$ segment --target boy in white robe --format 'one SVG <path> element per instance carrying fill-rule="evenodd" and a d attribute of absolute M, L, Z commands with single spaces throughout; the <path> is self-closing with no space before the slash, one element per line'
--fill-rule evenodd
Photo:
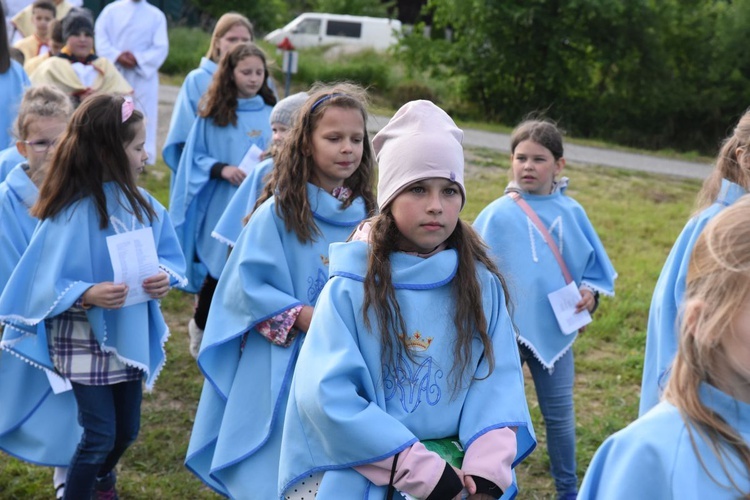
<path fill-rule="evenodd" d="M 166 19 L 162 11 L 145 0 L 118 0 L 104 7 L 95 24 L 95 43 L 98 54 L 114 62 L 118 70 L 133 88 L 136 108 L 143 112 L 146 117 L 147 134 L 145 148 L 148 155 L 147 163 L 154 164 L 156 160 L 156 149 L 159 81 L 158 70 L 167 57 L 169 48 Z"/>

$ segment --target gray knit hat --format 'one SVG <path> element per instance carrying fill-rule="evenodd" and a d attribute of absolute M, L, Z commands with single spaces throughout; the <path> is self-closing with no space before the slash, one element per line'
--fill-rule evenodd
<path fill-rule="evenodd" d="M 419 100 L 405 103 L 373 139 L 373 146 L 379 168 L 379 177 L 377 199 L 380 211 L 387 206 L 405 187 L 417 181 L 430 178 L 446 178 L 456 183 L 460 189 L 463 199 L 462 207 L 466 199 L 464 184 L 464 154 L 462 145 L 463 133 L 456 125 L 447 113 L 430 101 Z"/>
<path fill-rule="evenodd" d="M 74 8 L 63 18 L 62 22 L 63 40 L 67 41 L 68 38 L 81 32 L 84 32 L 93 37 L 94 35 L 94 26 L 93 17 L 90 10 L 83 8 Z"/>
<path fill-rule="evenodd" d="M 304 92 L 300 92 L 289 96 L 277 102 L 272 111 L 270 117 L 270 124 L 279 123 L 288 127 L 292 126 L 300 108 L 301 108 L 309 96 Z"/>

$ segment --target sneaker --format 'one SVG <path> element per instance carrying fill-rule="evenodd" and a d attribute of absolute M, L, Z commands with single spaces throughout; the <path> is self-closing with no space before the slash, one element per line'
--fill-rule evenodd
<path fill-rule="evenodd" d="M 97 478 L 94 485 L 94 490 L 92 496 L 92 500 L 118 500 L 118 497 L 115 486 L 116 482 L 116 476 L 114 471 L 112 471 L 101 479 Z"/>
<path fill-rule="evenodd" d="M 55 488 L 55 496 L 56 500 L 61 500 L 64 496 L 65 485 L 66 484 L 62 483 Z"/>
<path fill-rule="evenodd" d="M 189 341 L 190 339 L 189 346 L 190 353 L 196 360 L 200 350 L 201 343 L 203 338 L 204 331 L 198 327 L 194 319 L 191 319 L 188 325 Z"/>

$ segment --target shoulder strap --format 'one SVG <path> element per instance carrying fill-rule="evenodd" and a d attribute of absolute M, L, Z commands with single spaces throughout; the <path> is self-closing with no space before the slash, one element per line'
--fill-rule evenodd
<path fill-rule="evenodd" d="M 520 194 L 516 192 L 512 192 L 508 194 L 524 212 L 539 230 L 547 244 L 553 253 L 561 269 L 567 284 L 571 283 L 573 279 L 557 246 L 549 232 L 543 223 L 535 212 L 526 201 L 522 198 Z"/>

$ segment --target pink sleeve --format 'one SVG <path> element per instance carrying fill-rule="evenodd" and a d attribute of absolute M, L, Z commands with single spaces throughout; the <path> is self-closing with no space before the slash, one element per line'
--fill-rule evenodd
<path fill-rule="evenodd" d="M 258 323 L 255 328 L 259 333 L 272 343 L 284 347 L 288 347 L 293 340 L 297 330 L 292 328 L 303 306 L 297 305 L 267 320 Z"/>
<path fill-rule="evenodd" d="M 446 463 L 439 455 L 426 449 L 422 443 L 418 442 L 403 451 L 398 455 L 397 466 L 394 477 L 394 485 L 396 489 L 418 498 L 426 498 L 435 488 L 442 475 Z M 393 460 L 393 456 L 383 460 L 354 468 L 374 484 L 381 486 L 389 484 Z"/>
<path fill-rule="evenodd" d="M 506 492 L 512 482 L 512 476 L 511 467 L 517 452 L 516 427 L 505 427 L 492 430 L 477 438 L 465 452 L 462 468 L 464 474 L 479 476 L 494 483 Z"/>

